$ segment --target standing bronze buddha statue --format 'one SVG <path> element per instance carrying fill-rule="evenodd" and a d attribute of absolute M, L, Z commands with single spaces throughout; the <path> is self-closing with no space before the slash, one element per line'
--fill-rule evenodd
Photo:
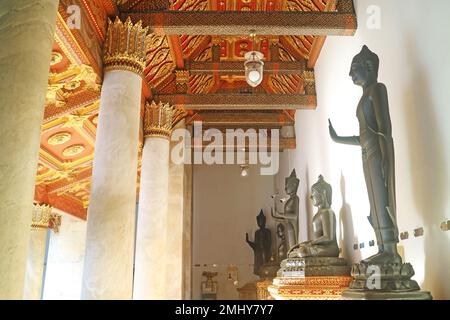
<path fill-rule="evenodd" d="M 343 298 L 372 299 L 431 299 L 430 292 L 421 292 L 418 283 L 410 278 L 415 274 L 412 265 L 408 263 L 403 263 L 397 249 L 399 235 L 396 214 L 395 169 L 394 147 L 387 90 L 385 85 L 378 82 L 379 57 L 364 45 L 361 52 L 355 56 L 351 64 L 350 75 L 355 85 L 362 86 L 363 93 L 357 107 L 356 114 L 359 124 L 359 136 L 339 137 L 329 120 L 329 132 L 332 139 L 337 143 L 361 146 L 364 176 L 370 204 L 370 210 L 369 221 L 374 230 L 378 248 L 378 253 L 352 266 L 352 272 L 353 280 L 349 289 L 343 293 Z"/>

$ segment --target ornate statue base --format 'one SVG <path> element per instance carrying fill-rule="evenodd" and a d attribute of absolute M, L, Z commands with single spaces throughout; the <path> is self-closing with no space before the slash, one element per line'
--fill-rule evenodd
<path fill-rule="evenodd" d="M 262 279 L 256 282 L 257 296 L 257 300 L 273 300 L 273 299 L 268 290 L 268 287 L 272 284 L 273 280 L 273 278 L 269 279 Z"/>
<path fill-rule="evenodd" d="M 253 282 L 246 283 L 243 287 L 237 288 L 237 290 L 239 293 L 239 300 L 257 300 L 257 289 L 256 285 L 257 281 L 253 281 Z"/>
<path fill-rule="evenodd" d="M 284 277 L 279 277 L 274 279 L 273 284 L 269 286 L 268 290 L 272 297 L 277 300 L 340 300 L 343 291 L 347 290 L 352 278 L 349 276 L 321 276 L 317 277 L 298 277 L 294 278 Z"/>
<path fill-rule="evenodd" d="M 242 287 L 237 289 L 239 293 L 239 300 L 272 300 L 268 290 L 268 286 L 272 284 L 273 279 L 276 275 L 279 268 L 278 264 L 274 262 L 270 262 L 261 266 L 259 270 L 259 274 L 260 280 L 254 281 L 248 283 Z"/>
<path fill-rule="evenodd" d="M 279 264 L 274 262 L 270 262 L 262 266 L 259 271 L 260 280 L 256 282 L 257 300 L 271 300 L 272 298 L 269 293 L 268 288 L 272 283 L 273 279 L 276 277 L 277 271 L 279 268 Z"/>
<path fill-rule="evenodd" d="M 383 264 L 371 264 L 363 261 L 353 266 L 351 272 L 353 279 L 348 290 L 344 291 L 342 297 L 344 299 L 375 300 L 432 300 L 430 292 L 421 291 L 417 282 L 411 279 L 414 274 L 413 266 L 408 263 L 391 263 L 387 262 Z"/>
<path fill-rule="evenodd" d="M 277 274 L 277 278 L 274 279 L 273 283 L 268 289 L 271 295 L 277 300 L 306 300 L 310 299 L 321 300 L 336 300 L 341 299 L 342 292 L 348 289 L 349 285 L 352 280 L 350 276 L 350 268 L 345 259 L 334 257 L 308 257 L 304 258 L 288 258 L 281 263 L 281 268 Z"/>
<path fill-rule="evenodd" d="M 350 276 L 350 268 L 345 259 L 334 257 L 307 257 L 305 258 L 289 258 L 283 261 L 277 275 L 279 277 L 299 277 L 322 276 Z"/>

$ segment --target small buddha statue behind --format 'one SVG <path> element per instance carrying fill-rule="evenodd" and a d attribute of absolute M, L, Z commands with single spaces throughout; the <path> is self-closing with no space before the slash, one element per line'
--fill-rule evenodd
<path fill-rule="evenodd" d="M 311 188 L 311 199 L 314 206 L 318 208 L 318 212 L 314 215 L 312 223 L 313 229 L 313 239 L 296 245 L 289 250 L 288 257 L 339 257 L 339 250 L 336 237 L 336 219 L 335 214 L 331 208 L 332 196 L 332 188 L 324 179 L 322 175 L 320 175 L 318 180 Z"/>
<path fill-rule="evenodd" d="M 272 244 L 271 231 L 266 228 L 266 218 L 262 209 L 256 219 L 259 229 L 255 232 L 254 237 L 254 241 L 250 241 L 248 233 L 246 235 L 246 241 L 249 246 L 253 249 L 254 253 L 254 275 L 260 275 L 262 266 L 270 261 L 271 255 Z"/>
<path fill-rule="evenodd" d="M 339 248 L 337 243 L 336 230 L 336 219 L 335 214 L 331 208 L 332 196 L 332 187 L 324 179 L 321 174 L 318 180 L 311 188 L 311 194 L 310 198 L 314 206 L 318 208 L 317 212 L 314 216 L 312 221 L 313 235 L 311 240 L 294 245 L 289 251 L 286 259 L 282 261 L 279 269 L 277 273 L 278 277 L 315 277 L 319 276 L 336 277 L 344 276 L 349 278 L 350 272 L 350 268 L 345 259 L 339 257 Z"/>

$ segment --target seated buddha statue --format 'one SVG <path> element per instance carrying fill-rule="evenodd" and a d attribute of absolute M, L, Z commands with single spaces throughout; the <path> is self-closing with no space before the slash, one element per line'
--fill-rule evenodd
<path fill-rule="evenodd" d="M 288 254 L 288 258 L 305 257 L 339 257 L 339 250 L 336 237 L 336 219 L 335 214 L 331 208 L 330 208 L 332 200 L 332 188 L 324 179 L 322 175 L 320 175 L 318 180 L 311 188 L 311 199 L 314 206 L 318 208 L 318 212 L 314 215 L 312 223 L 313 231 L 313 238 L 312 240 L 300 243 L 291 248 Z"/>

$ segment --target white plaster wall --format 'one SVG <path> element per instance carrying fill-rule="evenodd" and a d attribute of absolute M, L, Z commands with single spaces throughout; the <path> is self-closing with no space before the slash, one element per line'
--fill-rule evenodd
<path fill-rule="evenodd" d="M 82 275 L 85 252 L 86 236 L 86 221 L 81 220 L 63 212 L 56 212 L 62 215 L 62 221 L 59 233 L 50 232 L 50 237 L 45 275 L 43 300 L 79 300 L 81 296 Z"/>
<path fill-rule="evenodd" d="M 450 40 L 450 2 L 446 0 L 435 0 L 426 2 L 419 0 L 355 0 L 359 26 L 356 37 L 328 37 L 316 67 L 316 81 L 319 107 L 314 111 L 298 111 L 296 117 L 297 150 L 289 152 L 289 159 L 282 161 L 282 170 L 296 168 L 302 182 L 300 189 L 304 194 L 321 173 L 333 186 L 333 207 L 340 221 L 339 236 L 345 255 L 353 261 L 375 254 L 375 248 L 367 248 L 367 242 L 376 238 L 366 218 L 370 213 L 362 169 L 360 148 L 335 144 L 329 139 L 327 118 L 331 118 L 338 135 L 358 135 L 358 124 L 355 113 L 362 90 L 355 86 L 348 75 L 352 59 L 365 44 L 380 57 L 379 81 L 387 84 L 396 156 L 397 206 L 398 221 L 400 232 L 409 231 L 410 239 L 399 242 L 406 261 L 411 262 L 416 272 L 415 278 L 424 290 L 430 290 L 436 299 L 450 299 L 450 232 L 442 232 L 439 227 L 440 223 L 450 218 L 450 170 L 448 164 L 450 160 L 450 116 L 448 112 L 450 100 Z M 381 29 L 369 29 L 367 23 L 371 4 L 381 9 Z M 424 237 L 414 238 L 413 229 L 424 226 Z M 366 249 L 354 251 L 352 244 L 366 242 Z M 302 214 L 312 214 L 311 204 L 301 206 Z"/>
<path fill-rule="evenodd" d="M 201 276 L 204 270 L 220 272 L 216 279 L 219 283 L 218 299 L 239 299 L 237 288 L 259 278 L 253 275 L 253 251 L 245 241 L 245 233 L 249 233 L 250 239 L 253 240 L 255 231 L 257 230 L 256 217 L 262 208 L 267 218 L 266 226 L 272 230 L 272 240 L 274 244 L 276 236 L 274 228 L 275 224 L 270 216 L 271 196 L 274 192 L 274 176 L 260 176 L 258 166 L 250 166 L 250 174 L 246 177 L 241 177 L 239 165 L 194 165 L 193 188 L 193 299 L 200 299 L 200 282 L 206 279 Z M 238 286 L 227 280 L 227 269 L 228 265 L 238 265 Z M 214 263 L 218 267 L 213 267 Z"/>

